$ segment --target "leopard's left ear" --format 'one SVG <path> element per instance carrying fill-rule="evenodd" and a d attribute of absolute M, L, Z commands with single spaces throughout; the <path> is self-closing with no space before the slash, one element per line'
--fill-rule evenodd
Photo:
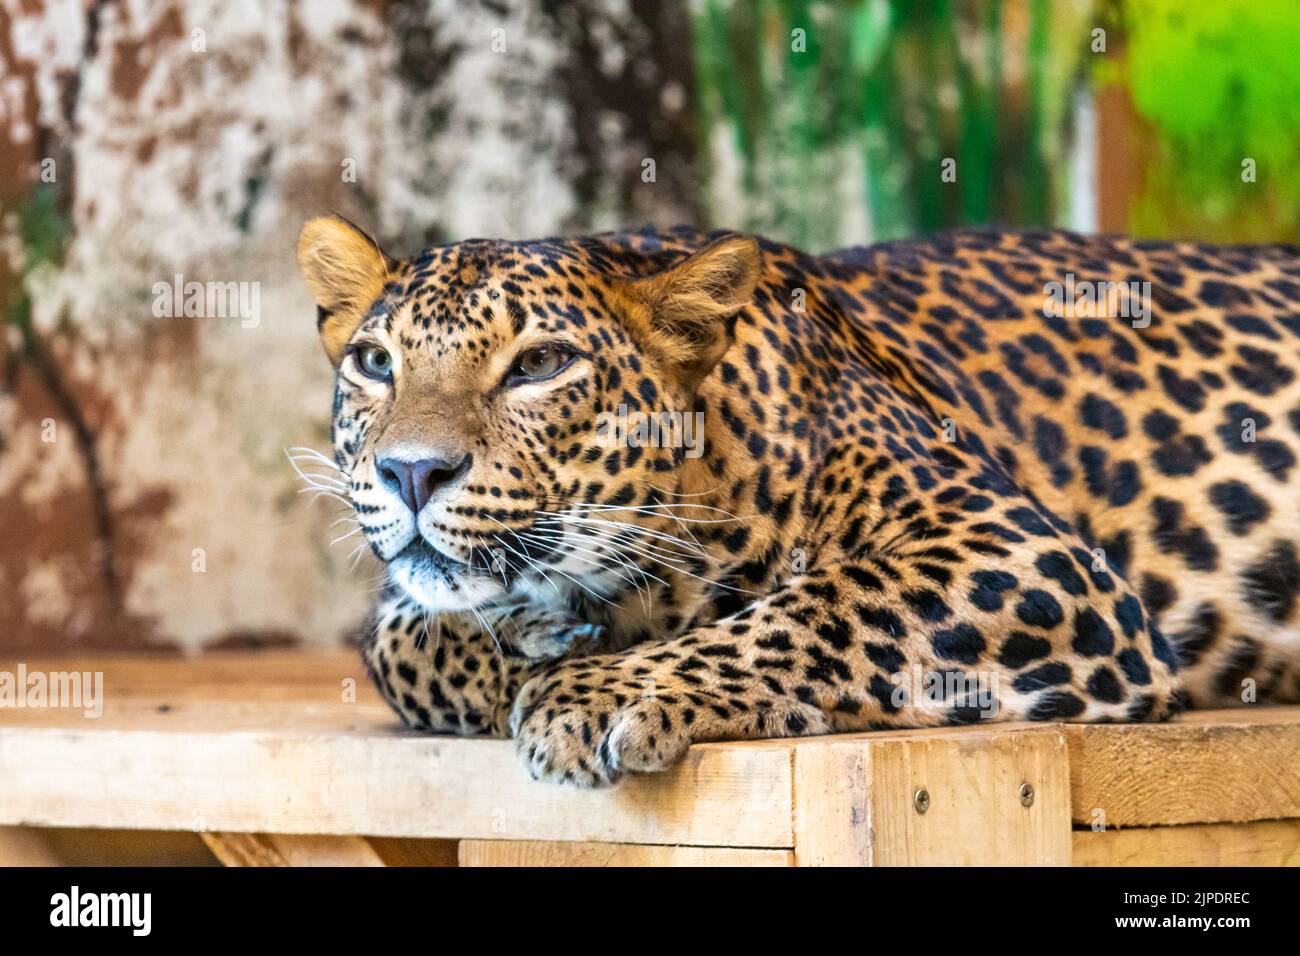
<path fill-rule="evenodd" d="M 332 215 L 311 219 L 303 228 L 298 241 L 298 261 L 301 274 L 317 305 L 317 326 L 325 349 L 336 368 L 342 359 L 345 348 L 363 317 L 381 293 L 396 265 L 369 236 L 343 217 Z"/>
<path fill-rule="evenodd" d="M 674 368 L 684 386 L 692 390 L 713 368 L 732 343 L 734 316 L 750 302 L 761 274 L 762 256 L 757 240 L 733 233 L 711 242 L 680 263 L 660 273 L 632 283 L 629 290 L 634 301 L 643 307 L 644 315 L 637 316 L 649 346 Z"/>

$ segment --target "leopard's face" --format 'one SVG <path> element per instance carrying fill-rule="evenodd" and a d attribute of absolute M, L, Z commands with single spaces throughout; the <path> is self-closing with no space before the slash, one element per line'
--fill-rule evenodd
<path fill-rule="evenodd" d="M 679 468 L 691 449 L 680 442 L 646 446 L 627 439 L 619 424 L 636 415 L 689 412 L 692 382 L 677 357 L 648 332 L 645 303 L 632 282 L 594 270 L 578 255 L 554 245 L 468 242 L 434 248 L 403 263 L 381 260 L 382 280 L 354 322 L 341 329 L 337 316 L 351 304 L 323 295 L 306 262 L 303 268 L 322 308 L 322 333 L 337 368 L 332 434 L 336 460 L 349 485 L 349 496 L 363 535 L 396 584 L 430 612 L 470 609 L 519 600 L 562 601 L 578 589 L 597 595 L 614 589 L 625 576 L 601 547 L 621 533 L 605 509 L 641 504 L 651 488 L 673 493 Z M 338 249 L 316 255 L 337 266 Z M 636 521 L 639 513 L 623 510 L 617 522 Z"/>

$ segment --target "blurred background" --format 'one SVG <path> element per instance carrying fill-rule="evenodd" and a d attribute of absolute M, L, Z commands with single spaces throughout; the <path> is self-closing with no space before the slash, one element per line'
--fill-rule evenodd
<path fill-rule="evenodd" d="M 360 622 L 376 569 L 350 566 L 351 540 L 331 546 L 332 505 L 303 496 L 283 449 L 300 444 L 327 450 L 331 372 L 314 333 L 314 310 L 293 266 L 293 241 L 304 218 L 332 209 L 373 230 L 390 253 L 406 255 L 426 244 L 474 236 L 522 237 L 680 223 L 746 229 L 817 251 L 980 223 L 1032 224 L 1223 242 L 1298 240 L 1300 224 L 1300 6 L 1244 0 L 1065 0 L 890 2 L 542 0 L 259 2 L 0 0 L 0 654 L 43 654 L 112 649 L 335 645 Z M 159 314 L 157 285 L 230 282 L 256 292 L 257 316 Z"/>

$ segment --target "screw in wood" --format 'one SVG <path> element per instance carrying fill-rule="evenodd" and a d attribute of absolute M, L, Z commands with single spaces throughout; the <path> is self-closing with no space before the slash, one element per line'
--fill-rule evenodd
<path fill-rule="evenodd" d="M 1023 783 L 1019 790 L 1019 796 L 1022 806 L 1027 808 L 1032 806 L 1034 801 L 1035 795 L 1034 789 L 1030 783 Z"/>
<path fill-rule="evenodd" d="M 931 799 L 928 791 L 924 787 L 915 789 L 913 799 L 914 807 L 919 814 L 925 814 L 930 807 Z"/>

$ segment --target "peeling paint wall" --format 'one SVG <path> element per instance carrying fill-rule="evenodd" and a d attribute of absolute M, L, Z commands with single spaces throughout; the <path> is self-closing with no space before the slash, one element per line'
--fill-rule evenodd
<path fill-rule="evenodd" d="M 38 653 L 110 647 L 337 641 L 357 625 L 376 574 L 365 555 L 350 569 L 351 541 L 329 546 L 336 504 L 303 495 L 282 449 L 297 444 L 326 449 L 331 372 L 315 337 L 313 309 L 291 259 L 296 230 L 311 215 L 335 209 L 373 230 L 388 248 L 403 254 L 431 241 L 474 235 L 525 236 L 647 222 L 696 221 L 688 21 L 677 5 L 609 3 L 313 3 L 45 2 L 3 0 L 0 4 L 0 288 L 8 317 L 0 353 L 0 652 Z M 238 316 L 157 316 L 155 285 L 183 281 L 239 283 L 257 291 L 257 322 Z M 657 183 L 641 182 L 642 158 L 656 159 Z"/>

